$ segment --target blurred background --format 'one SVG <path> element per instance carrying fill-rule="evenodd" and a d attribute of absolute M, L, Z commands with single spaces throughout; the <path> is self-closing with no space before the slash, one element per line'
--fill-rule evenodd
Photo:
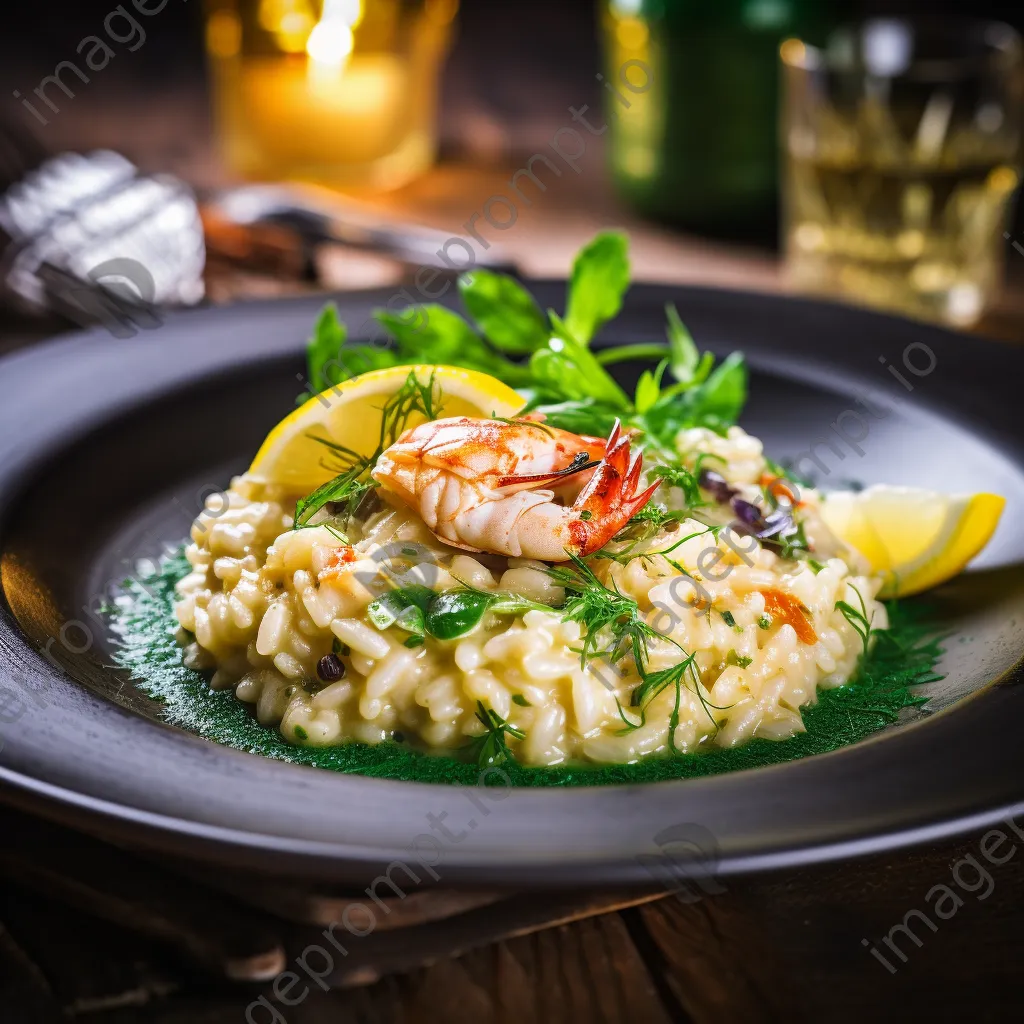
<path fill-rule="evenodd" d="M 7 188 L 48 154 L 114 149 L 147 174 L 173 174 L 202 200 L 207 249 L 204 294 L 215 301 L 315 287 L 352 288 L 391 283 L 409 272 L 370 247 L 301 244 L 281 233 L 243 230 L 237 207 L 216 202 L 224 188 L 245 180 L 313 182 L 348 196 L 353 223 L 419 224 L 477 239 L 476 248 L 529 274 L 562 274 L 577 246 L 598 227 L 621 226 L 631 231 L 636 278 L 822 293 L 1015 338 L 1024 304 L 1024 221 L 1015 203 L 1020 164 L 1021 92 L 1019 39 L 967 32 L 955 18 L 994 20 L 1024 29 L 1020 3 L 955 0 L 938 7 L 923 0 L 544 0 L 206 0 L 55 0 L 10 11 L 0 46 L 5 143 L 0 165 Z M 835 35 L 845 23 L 905 17 L 931 20 L 927 35 L 884 22 L 872 37 Z M 156 293 L 184 302 L 196 291 L 179 281 Z"/>

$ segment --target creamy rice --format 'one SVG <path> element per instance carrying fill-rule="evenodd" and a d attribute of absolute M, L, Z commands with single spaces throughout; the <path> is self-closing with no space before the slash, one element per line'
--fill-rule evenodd
<path fill-rule="evenodd" d="M 643 542 L 634 553 L 659 551 L 694 533 L 671 552 L 617 562 L 595 558 L 590 565 L 602 580 L 636 601 L 648 624 L 665 637 L 650 644 L 649 672 L 669 668 L 694 651 L 696 671 L 679 690 L 668 686 L 647 705 L 642 721 L 630 703 L 640 678 L 629 657 L 611 665 L 602 658 L 580 667 L 581 626 L 558 611 L 565 595 L 538 561 L 466 553 L 440 544 L 411 512 L 387 507 L 370 517 L 351 547 L 328 524 L 292 530 L 295 497 L 245 475 L 233 481 L 224 511 L 217 501 L 194 522 L 187 556 L 193 571 L 178 584 L 177 612 L 186 665 L 211 672 L 211 687 L 229 689 L 293 744 L 321 745 L 394 739 L 426 749 L 456 751 L 487 731 L 477 715 L 479 705 L 492 709 L 524 737 L 505 736 L 513 753 L 523 764 L 552 765 L 571 761 L 620 762 L 711 745 L 732 746 L 757 737 L 782 740 L 804 729 L 799 709 L 815 701 L 818 688 L 838 687 L 851 678 L 863 648 L 861 638 L 836 603 L 865 604 L 873 629 L 887 626 L 885 609 L 875 598 L 881 582 L 864 574 L 861 556 L 839 545 L 819 520 L 815 492 L 801 493 L 800 517 L 817 561 L 785 559 L 751 537 L 713 539 L 702 523 L 689 519 Z M 366 615 L 369 603 L 396 584 L 422 583 L 437 591 L 468 584 L 483 590 L 511 592 L 552 607 L 513 616 L 490 612 L 470 634 L 447 642 L 427 636 L 422 646 L 408 647 L 409 633 L 396 626 L 378 630 Z M 716 457 L 709 465 L 753 500 L 767 468 L 759 441 L 734 426 L 724 438 L 702 428 L 682 432 L 677 444 L 691 466 L 702 452 Z M 803 641 L 792 624 L 766 614 L 766 592 L 781 592 L 800 603 L 817 641 Z M 318 661 L 334 651 L 344 667 L 343 678 L 329 683 L 317 677 Z M 681 509 L 682 495 L 664 486 L 655 499 Z M 678 700 L 677 719 L 671 746 L 669 733 Z"/>

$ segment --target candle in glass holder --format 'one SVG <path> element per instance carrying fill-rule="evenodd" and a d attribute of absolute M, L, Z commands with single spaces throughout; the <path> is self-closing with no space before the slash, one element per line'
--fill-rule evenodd
<path fill-rule="evenodd" d="M 262 179 L 294 178 L 347 187 L 391 188 L 400 185 L 430 165 L 435 149 L 435 118 L 437 77 L 455 7 L 453 0 L 442 3 L 361 5 L 355 0 L 323 4 L 319 19 L 306 18 L 285 0 L 275 1 L 288 17 L 289 31 L 270 32 L 239 14 L 239 3 L 220 4 L 208 23 L 207 41 L 214 65 L 218 123 L 229 164 L 244 177 Z M 247 47 L 246 32 L 254 38 Z"/>

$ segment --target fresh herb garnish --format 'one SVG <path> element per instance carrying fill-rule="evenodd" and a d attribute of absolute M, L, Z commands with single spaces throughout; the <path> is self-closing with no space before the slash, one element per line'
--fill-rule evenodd
<path fill-rule="evenodd" d="M 628 654 L 632 655 L 638 672 L 643 674 L 648 658 L 647 646 L 652 640 L 665 639 L 645 622 L 634 599 L 602 583 L 587 563 L 573 554 L 569 564 L 550 567 L 547 572 L 554 582 L 565 589 L 567 594 L 562 610 L 563 619 L 580 623 L 584 632 L 580 654 L 581 668 L 599 656 L 604 656 L 612 666 Z M 609 643 L 604 645 L 602 633 L 606 628 L 610 634 Z"/>
<path fill-rule="evenodd" d="M 348 343 L 333 306 L 325 308 L 308 347 L 310 389 L 328 387 L 365 371 L 390 366 L 429 363 L 457 365 L 491 374 L 530 394 L 528 409 L 541 409 L 552 426 L 605 437 L 615 419 L 646 434 L 645 443 L 672 453 L 675 435 L 684 427 L 707 426 L 721 432 L 735 422 L 746 396 L 746 371 L 742 356 L 735 354 L 715 367 L 711 353 L 700 354 L 673 307 L 667 307 L 667 342 L 640 342 L 591 352 L 589 346 L 596 332 L 619 312 L 628 283 L 629 269 L 626 237 L 616 232 L 599 233 L 576 257 L 569 284 L 564 318 L 554 311 L 543 313 L 520 283 L 513 278 L 483 270 L 468 271 L 459 276 L 459 290 L 475 326 L 447 307 L 430 304 L 378 311 L 375 316 L 391 337 L 391 347 Z M 646 370 L 633 397 L 626 394 L 605 367 L 624 359 L 661 359 L 655 371 Z"/>
<path fill-rule="evenodd" d="M 851 588 L 857 596 L 860 609 L 855 608 L 848 602 L 841 600 L 836 602 L 835 608 L 840 611 L 861 639 L 863 648 L 863 654 L 867 655 L 872 629 L 873 616 L 869 618 L 865 600 L 859 590 L 851 585 Z"/>
<path fill-rule="evenodd" d="M 773 621 L 772 615 L 766 612 L 758 616 L 757 621 L 758 627 L 764 630 L 768 630 L 772 627 Z"/>
<path fill-rule="evenodd" d="M 699 674 L 696 667 L 695 654 L 690 653 L 680 663 L 663 670 L 643 674 L 641 685 L 633 692 L 631 705 L 639 709 L 640 722 L 634 725 L 619 712 L 627 727 L 622 732 L 627 732 L 646 724 L 646 708 L 654 698 L 669 687 L 673 687 L 675 691 L 674 704 L 669 718 L 668 739 L 669 749 L 676 754 L 680 753 L 675 744 L 675 733 L 678 726 L 682 690 L 686 684 L 686 675 L 690 675 L 693 685 L 689 688 L 698 698 L 709 719 L 717 726 L 712 710 L 723 710 L 709 703 L 702 693 Z"/>
<path fill-rule="evenodd" d="M 477 760 L 480 767 L 496 766 L 508 763 L 515 763 L 515 757 L 509 749 L 505 738 L 506 734 L 522 741 L 526 734 L 511 725 L 495 711 L 478 700 L 477 705 L 476 717 L 483 725 L 486 731 L 484 735 L 476 739 L 471 745 L 479 745 Z"/>
<path fill-rule="evenodd" d="M 602 232 L 580 250 L 575 259 L 569 283 L 565 319 L 565 327 L 573 339 L 582 344 L 588 344 L 601 326 L 619 313 L 629 282 L 628 240 L 624 234 L 617 232 Z"/>
<path fill-rule="evenodd" d="M 689 508 L 706 504 L 701 497 L 697 476 L 680 464 L 656 465 L 651 472 L 652 478 L 660 479 L 672 488 L 677 488 L 682 492 L 684 504 Z"/>
<path fill-rule="evenodd" d="M 724 610 L 719 613 L 728 626 L 734 629 L 738 628 L 735 618 L 732 612 L 728 610 Z"/>
<path fill-rule="evenodd" d="M 426 385 L 417 379 L 414 370 L 410 372 L 404 384 L 383 406 L 378 446 L 370 456 L 363 456 L 328 439 L 313 437 L 327 448 L 340 473 L 297 502 L 294 523 L 295 529 L 308 524 L 312 516 L 329 504 L 337 506 L 342 521 L 348 522 L 366 495 L 378 486 L 369 475 L 380 455 L 397 440 L 414 414 L 418 414 L 428 421 L 438 418 L 439 409 L 434 396 L 435 383 L 433 373 Z"/>
<path fill-rule="evenodd" d="M 302 404 L 310 398 L 349 376 L 345 367 L 335 363 L 338 354 L 344 350 L 346 338 L 346 327 L 339 319 L 335 303 L 328 303 L 320 313 L 307 346 L 307 382 L 310 390 L 298 396 L 297 404 Z"/>
<path fill-rule="evenodd" d="M 530 293 L 512 277 L 484 270 L 475 270 L 460 275 L 458 285 L 465 306 L 492 346 L 505 353 L 516 354 L 528 354 L 545 345 L 550 336 L 550 328 L 546 318 Z"/>
<path fill-rule="evenodd" d="M 733 666 L 737 666 L 741 668 L 747 668 L 753 662 L 753 658 L 749 656 L 742 656 L 738 655 L 735 649 L 730 649 L 726 658 L 726 665 Z"/>
<path fill-rule="evenodd" d="M 426 631 L 425 620 L 428 608 L 435 596 L 434 590 L 422 585 L 411 585 L 390 590 L 369 604 L 366 616 L 377 629 L 382 630 L 394 625 L 414 634 L 422 635 Z"/>
<path fill-rule="evenodd" d="M 449 640 L 469 633 L 479 624 L 485 614 L 494 604 L 496 600 L 494 596 L 487 592 L 465 588 L 459 588 L 443 592 L 435 597 L 427 611 L 426 627 L 430 634 L 438 639 Z"/>
<path fill-rule="evenodd" d="M 381 630 L 396 626 L 422 639 L 426 635 L 442 640 L 451 640 L 467 634 L 477 627 L 487 612 L 515 615 L 531 610 L 551 611 L 550 606 L 526 599 L 512 593 L 484 591 L 462 583 L 457 587 L 438 592 L 419 584 L 392 589 L 373 601 L 368 607 L 367 616 L 375 627 Z M 406 646 L 416 646 L 407 640 Z"/>
<path fill-rule="evenodd" d="M 526 697 L 521 694 L 514 694 L 511 699 L 517 705 L 521 707 L 530 707 L 533 705 L 527 699 Z"/>

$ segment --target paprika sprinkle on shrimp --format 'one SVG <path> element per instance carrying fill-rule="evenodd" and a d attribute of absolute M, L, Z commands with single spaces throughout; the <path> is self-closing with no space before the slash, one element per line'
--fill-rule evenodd
<path fill-rule="evenodd" d="M 642 466 L 641 456 L 630 459 L 631 441 L 616 422 L 606 441 L 526 420 L 496 420 L 455 417 L 426 423 L 407 431 L 379 457 L 371 475 L 385 490 L 418 513 L 437 540 L 461 549 L 557 562 L 585 556 L 603 547 L 648 501 L 658 486 L 657 482 L 637 493 Z"/>

